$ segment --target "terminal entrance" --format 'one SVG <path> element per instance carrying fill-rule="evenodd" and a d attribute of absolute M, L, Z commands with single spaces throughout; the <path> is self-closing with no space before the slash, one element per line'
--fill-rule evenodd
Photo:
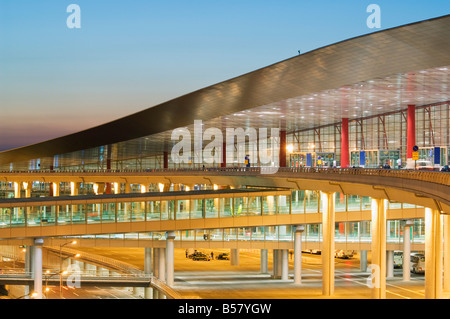
<path fill-rule="evenodd" d="M 382 166 L 388 165 L 392 168 L 398 168 L 402 165 L 400 158 L 400 150 L 366 150 L 362 151 L 351 151 L 351 166 L 369 168 L 378 168 Z"/>
<path fill-rule="evenodd" d="M 331 167 L 336 166 L 335 157 L 335 153 L 320 152 L 314 153 L 307 153 L 300 152 L 296 153 L 290 153 L 290 167 Z"/>
<path fill-rule="evenodd" d="M 436 164 L 437 165 L 443 166 L 449 164 L 450 152 L 447 147 L 425 147 L 423 148 L 419 148 L 419 159 L 422 160 L 431 162 L 432 165 Z"/>

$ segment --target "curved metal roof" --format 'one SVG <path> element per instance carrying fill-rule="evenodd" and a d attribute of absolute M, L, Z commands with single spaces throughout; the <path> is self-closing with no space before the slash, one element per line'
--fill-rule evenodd
<path fill-rule="evenodd" d="M 69 135 L 0 153 L 0 164 L 56 155 L 111 144 L 160 133 L 180 127 L 191 125 L 196 120 L 200 119 L 206 121 L 238 112 L 321 91 L 340 88 L 357 83 L 387 76 L 450 65 L 450 14 L 442 17 L 390 29 L 351 39 L 312 51 L 237 77 L 193 92 L 139 112 L 105 124 Z"/>

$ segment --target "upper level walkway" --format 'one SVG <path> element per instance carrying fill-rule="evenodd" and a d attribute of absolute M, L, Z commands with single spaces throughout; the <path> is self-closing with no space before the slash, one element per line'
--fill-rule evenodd
<path fill-rule="evenodd" d="M 329 168 L 325 169 L 305 167 L 299 168 L 262 168 L 252 167 L 250 168 L 218 168 L 196 169 L 165 169 L 139 170 L 56 170 L 8 171 L 0 172 L 0 181 L 9 182 L 23 182 L 38 181 L 46 183 L 71 182 L 78 183 L 115 183 L 138 184 L 179 184 L 188 185 L 203 184 L 230 185 L 236 187 L 244 185 L 261 187 L 312 190 L 327 192 L 339 192 L 345 194 L 368 196 L 374 198 L 385 198 L 392 202 L 408 203 L 428 207 L 450 215 L 450 174 L 441 172 L 412 170 L 371 169 L 355 168 Z"/>

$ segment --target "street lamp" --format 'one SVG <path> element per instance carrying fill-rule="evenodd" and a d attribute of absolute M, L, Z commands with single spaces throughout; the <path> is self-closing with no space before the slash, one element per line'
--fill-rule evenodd
<path fill-rule="evenodd" d="M 62 265 L 63 261 L 62 256 L 62 248 L 67 245 L 70 244 L 74 245 L 75 244 L 78 242 L 74 240 L 75 241 L 65 243 L 60 245 L 60 251 L 59 249 L 60 257 L 60 269 L 59 273 L 60 277 L 60 297 L 62 300 Z"/>

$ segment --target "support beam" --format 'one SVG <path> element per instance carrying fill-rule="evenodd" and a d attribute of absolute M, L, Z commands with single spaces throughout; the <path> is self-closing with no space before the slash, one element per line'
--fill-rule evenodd
<path fill-rule="evenodd" d="M 413 225 L 413 221 L 411 220 L 406 220 L 405 223 L 404 227 L 403 250 L 402 264 L 403 272 L 403 281 L 410 281 L 410 266 L 411 244 L 411 226 Z"/>
<path fill-rule="evenodd" d="M 440 212 L 426 207 L 425 210 L 425 299 L 440 299 L 442 295 L 442 252 L 441 217 Z"/>
<path fill-rule="evenodd" d="M 305 228 L 303 225 L 298 225 L 300 226 L 296 226 L 295 230 L 294 247 L 294 284 L 301 284 L 302 255 L 302 232 L 303 232 Z"/>
<path fill-rule="evenodd" d="M 261 249 L 260 254 L 260 270 L 262 274 L 264 274 L 268 273 L 268 250 L 266 249 Z"/>
<path fill-rule="evenodd" d="M 386 299 L 386 205 L 386 200 L 382 199 L 372 199 L 372 263 L 371 268 L 374 272 L 373 277 L 375 281 L 372 288 L 372 299 Z"/>
<path fill-rule="evenodd" d="M 233 266 L 238 266 L 239 264 L 239 249 L 231 249 L 230 252 L 230 264 Z"/>
<path fill-rule="evenodd" d="M 166 267 L 167 265 L 166 272 L 167 272 L 166 277 L 166 282 L 169 287 L 173 287 L 174 283 L 174 240 L 176 236 L 174 231 L 170 231 L 166 233 Z"/>
<path fill-rule="evenodd" d="M 41 299 L 43 298 L 42 289 L 42 267 L 43 263 L 42 258 L 42 252 L 43 240 L 42 238 L 38 238 L 34 240 L 33 258 L 33 262 L 32 263 L 34 267 L 34 291 L 36 294 L 36 299 Z"/>
<path fill-rule="evenodd" d="M 444 248 L 443 256 L 444 254 L 443 269 L 444 269 L 443 274 L 444 274 L 443 289 L 446 292 L 450 292 L 450 219 L 449 215 L 444 214 L 446 215 L 443 215 L 443 222 Z"/>
<path fill-rule="evenodd" d="M 282 249 L 281 252 L 281 278 L 282 280 L 287 281 L 289 276 L 289 250 L 287 249 Z"/>
<path fill-rule="evenodd" d="M 323 277 L 322 288 L 324 296 L 331 296 L 334 294 L 335 278 L 334 256 L 335 248 L 335 193 L 329 193 L 321 192 L 322 208 L 323 209 L 322 216 L 323 245 L 322 254 L 322 275 Z"/>

